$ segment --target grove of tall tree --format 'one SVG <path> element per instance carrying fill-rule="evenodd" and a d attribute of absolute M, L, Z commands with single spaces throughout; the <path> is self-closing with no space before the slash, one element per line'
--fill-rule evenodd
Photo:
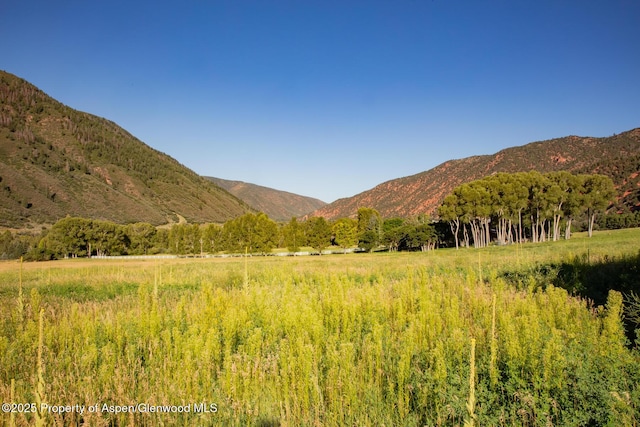
<path fill-rule="evenodd" d="M 535 171 L 510 174 L 500 173 L 456 187 L 444 200 L 438 211 L 442 221 L 448 221 L 458 249 L 460 242 L 460 231 L 462 231 L 464 245 L 469 245 L 469 234 L 475 247 L 483 247 L 489 245 L 495 228 L 495 238 L 498 244 L 507 244 L 526 241 L 539 242 L 550 240 L 557 241 L 561 236 L 561 227 L 564 223 L 564 239 L 570 239 L 572 222 L 577 216 L 586 213 L 588 221 L 588 232 L 591 237 L 596 216 L 604 211 L 610 204 L 615 194 L 614 185 L 610 178 L 600 175 L 574 175 L 568 172 L 555 172 L 544 174 Z"/>

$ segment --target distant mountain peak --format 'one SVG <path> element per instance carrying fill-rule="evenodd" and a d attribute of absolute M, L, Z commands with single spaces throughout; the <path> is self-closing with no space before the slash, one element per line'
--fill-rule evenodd
<path fill-rule="evenodd" d="M 280 221 L 286 221 L 293 217 L 300 217 L 309 213 L 326 205 L 323 201 L 314 198 L 303 196 L 288 192 L 274 189 L 241 181 L 226 180 L 221 178 L 205 177 L 245 202 L 250 206 L 259 211 L 263 212 L 273 219 Z"/>

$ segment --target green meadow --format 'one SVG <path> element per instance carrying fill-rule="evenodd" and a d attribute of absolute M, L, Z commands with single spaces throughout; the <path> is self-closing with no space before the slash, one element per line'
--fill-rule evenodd
<path fill-rule="evenodd" d="M 4 262 L 0 264 L 0 400 L 3 404 L 2 426 L 208 426 L 212 425 L 275 426 L 635 426 L 640 423 L 640 354 L 635 334 L 640 253 L 640 229 L 596 232 L 591 239 L 579 233 L 567 241 L 413 253 L 383 253 L 293 257 L 151 260 L 75 260 L 38 263 Z"/>

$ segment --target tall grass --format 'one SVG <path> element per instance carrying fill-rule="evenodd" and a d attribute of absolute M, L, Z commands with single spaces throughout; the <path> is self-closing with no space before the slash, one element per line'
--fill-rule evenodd
<path fill-rule="evenodd" d="M 540 278 L 530 278 L 531 286 L 512 286 L 503 273 L 507 269 L 533 270 L 537 264 L 565 260 L 588 248 L 591 259 L 638 251 L 638 233 L 626 231 L 545 245 L 407 254 L 371 254 L 299 258 L 128 262 L 84 261 L 42 264 L 0 265 L 0 399 L 5 402 L 46 402 L 52 405 L 173 405 L 214 404 L 215 412 L 174 414 L 85 412 L 67 414 L 41 413 L 45 425 L 239 425 L 328 426 L 517 425 L 638 425 L 640 375 L 638 350 L 630 349 L 621 323 L 623 298 L 618 292 L 611 292 L 605 306 L 598 308 L 560 288 L 534 286 Z M 3 422 L 33 426 L 39 413 L 4 414 Z"/>

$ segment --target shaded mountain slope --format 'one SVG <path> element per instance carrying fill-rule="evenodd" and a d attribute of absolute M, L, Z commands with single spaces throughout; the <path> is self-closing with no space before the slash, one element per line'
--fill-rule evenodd
<path fill-rule="evenodd" d="M 288 220 L 292 217 L 300 217 L 316 210 L 326 205 L 326 203 L 317 199 L 303 196 L 291 193 L 240 181 L 227 180 L 219 178 L 209 177 L 205 177 L 234 195 L 255 209 L 263 212 L 273 219 L 279 221 L 284 221 Z"/>
<path fill-rule="evenodd" d="M 443 163 L 432 169 L 410 176 L 388 181 L 355 196 L 338 200 L 314 212 L 313 215 L 320 216 L 330 219 L 348 216 L 354 217 L 359 207 L 374 207 L 385 217 L 409 217 L 424 213 L 434 215 L 445 196 L 458 185 L 499 172 L 516 172 L 537 170 L 541 173 L 562 170 L 584 173 L 600 173 L 611 176 L 618 188 L 622 188 L 623 181 L 633 182 L 634 172 L 629 172 L 626 178 L 619 174 L 613 173 L 611 166 L 618 159 L 633 159 L 640 155 L 640 127 L 621 134 L 603 138 L 571 136 L 527 144 L 523 146 L 507 148 L 492 155 L 475 156 Z M 638 189 L 635 186 L 635 193 L 629 188 L 628 200 L 632 200 Z M 624 169 L 631 170 L 633 162 Z"/>
<path fill-rule="evenodd" d="M 119 223 L 143 221 L 159 224 L 175 221 L 178 214 L 193 222 L 222 222 L 251 210 L 247 205 L 234 196 L 180 164 L 174 159 L 148 146 L 111 121 L 72 109 L 56 101 L 28 82 L 8 73 L 0 71 L 0 227 L 20 227 L 53 222 L 67 215 L 109 220 Z"/>

